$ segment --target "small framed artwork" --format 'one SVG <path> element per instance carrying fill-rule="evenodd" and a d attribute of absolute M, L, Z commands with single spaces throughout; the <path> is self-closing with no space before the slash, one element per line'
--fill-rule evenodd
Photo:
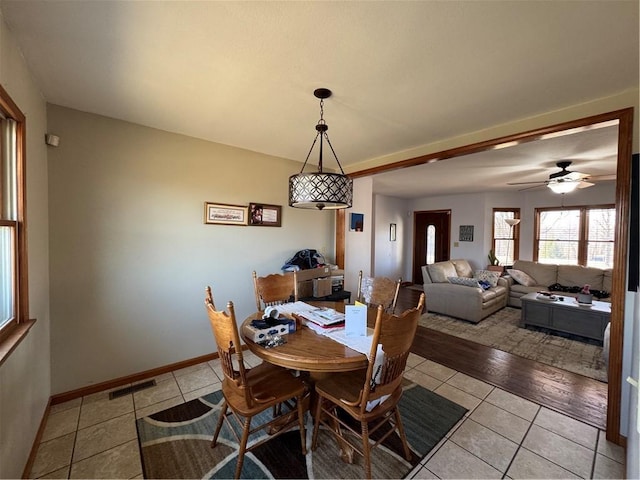
<path fill-rule="evenodd" d="M 207 224 L 240 225 L 244 226 L 248 224 L 248 206 L 224 204 L 205 202 L 204 223 Z"/>
<path fill-rule="evenodd" d="M 391 223 L 390 225 L 389 238 L 390 241 L 396 241 L 396 225 L 395 223 Z"/>
<path fill-rule="evenodd" d="M 459 241 L 462 241 L 473 242 L 474 230 L 474 226 L 472 225 L 461 225 L 460 228 L 459 237 Z"/>
<path fill-rule="evenodd" d="M 272 205 L 253 203 L 249 203 L 249 224 L 253 226 L 266 226 L 281 227 L 281 214 L 282 208 L 278 205 Z"/>
<path fill-rule="evenodd" d="M 350 216 L 350 231 L 361 232 L 363 232 L 364 216 L 364 214 L 356 213 L 351 213 Z"/>

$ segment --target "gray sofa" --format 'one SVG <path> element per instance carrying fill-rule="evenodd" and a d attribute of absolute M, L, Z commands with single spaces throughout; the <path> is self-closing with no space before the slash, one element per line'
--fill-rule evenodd
<path fill-rule="evenodd" d="M 521 260 L 515 260 L 512 269 L 526 273 L 534 282 L 527 281 L 523 284 L 516 281 L 513 276 L 507 275 L 503 278 L 507 279 L 509 292 L 508 306 L 521 307 L 520 297 L 528 293 L 542 290 L 553 291 L 564 296 L 573 296 L 577 294 L 549 288 L 557 284 L 567 287 L 583 286 L 588 283 L 591 290 L 597 290 L 611 292 L 612 278 L 612 269 L 602 269 L 571 265 L 542 264 L 537 262 Z M 610 301 L 608 296 L 597 300 Z"/>
<path fill-rule="evenodd" d="M 422 270 L 427 310 L 431 312 L 435 312 L 477 323 L 488 316 L 506 306 L 508 298 L 508 282 L 502 278 L 497 278 L 497 285 L 485 290 L 479 287 L 451 283 L 450 278 L 455 277 L 473 283 L 474 272 L 467 260 L 456 259 L 422 266 Z"/>

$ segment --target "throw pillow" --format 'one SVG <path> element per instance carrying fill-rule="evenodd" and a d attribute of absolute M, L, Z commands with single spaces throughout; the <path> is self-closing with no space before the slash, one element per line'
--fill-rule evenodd
<path fill-rule="evenodd" d="M 458 285 L 462 285 L 472 287 L 480 287 L 480 286 L 477 280 L 473 278 L 459 277 L 457 277 L 451 276 L 447 278 L 449 282 L 450 283 Z"/>
<path fill-rule="evenodd" d="M 515 269 L 508 269 L 507 274 L 509 275 L 518 283 L 525 286 L 532 286 L 537 285 L 536 280 L 523 271 Z"/>
<path fill-rule="evenodd" d="M 499 272 L 495 272 L 487 270 L 477 270 L 474 275 L 474 278 L 478 281 L 486 281 L 490 283 L 491 287 L 497 286 L 498 280 L 500 276 Z"/>

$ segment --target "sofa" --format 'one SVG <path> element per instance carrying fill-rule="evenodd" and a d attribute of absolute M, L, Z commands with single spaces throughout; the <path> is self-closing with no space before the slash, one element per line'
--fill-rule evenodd
<path fill-rule="evenodd" d="M 427 310 L 466 320 L 470 322 L 477 323 L 507 305 L 508 295 L 508 282 L 499 276 L 499 273 L 482 270 L 474 272 L 467 260 L 455 259 L 422 266 L 422 270 Z M 478 282 L 487 282 L 492 285 L 485 284 L 485 289 Z"/>
<path fill-rule="evenodd" d="M 590 286 L 591 292 L 596 292 L 595 299 L 602 301 L 610 301 L 610 296 L 612 281 L 612 269 L 603 269 L 573 265 L 544 264 L 532 261 L 516 260 L 511 268 L 503 278 L 508 282 L 508 306 L 521 307 L 520 297 L 526 294 L 542 290 L 549 291 L 565 296 L 576 296 L 578 290 L 586 284 Z"/>

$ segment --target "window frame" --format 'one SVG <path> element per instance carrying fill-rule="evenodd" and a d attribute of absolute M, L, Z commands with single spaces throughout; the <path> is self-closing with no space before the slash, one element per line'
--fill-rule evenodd
<path fill-rule="evenodd" d="M 492 208 L 492 250 L 496 253 L 496 213 L 501 212 L 512 212 L 515 219 L 521 219 L 521 208 Z M 512 236 L 503 238 L 501 236 L 498 240 L 513 240 L 513 263 L 519 258 L 520 236 L 520 224 L 516 224 L 513 229 L 510 229 Z M 502 266 L 507 267 L 506 262 Z"/>
<path fill-rule="evenodd" d="M 588 244 L 589 244 L 588 224 L 589 210 L 595 210 L 612 209 L 616 216 L 616 204 L 598 204 L 594 205 L 582 205 L 554 207 L 536 207 L 534 211 L 534 231 L 533 254 L 533 261 L 539 261 L 540 221 L 541 213 L 552 211 L 579 210 L 579 225 L 578 230 L 579 234 L 577 252 L 578 252 L 576 265 L 587 267 Z M 615 234 L 613 242 L 615 248 Z M 575 265 L 571 263 L 566 265 Z"/>
<path fill-rule="evenodd" d="M 2 85 L 0 85 L 0 111 L 5 117 L 16 121 L 16 198 L 17 218 L 13 220 L 5 219 L 0 212 L 0 225 L 14 227 L 14 280 L 15 289 L 14 294 L 14 317 L 0 328 L 0 364 L 4 361 L 22 339 L 34 321 L 29 319 L 28 266 L 26 216 L 26 120 L 25 116 L 8 94 Z"/>

